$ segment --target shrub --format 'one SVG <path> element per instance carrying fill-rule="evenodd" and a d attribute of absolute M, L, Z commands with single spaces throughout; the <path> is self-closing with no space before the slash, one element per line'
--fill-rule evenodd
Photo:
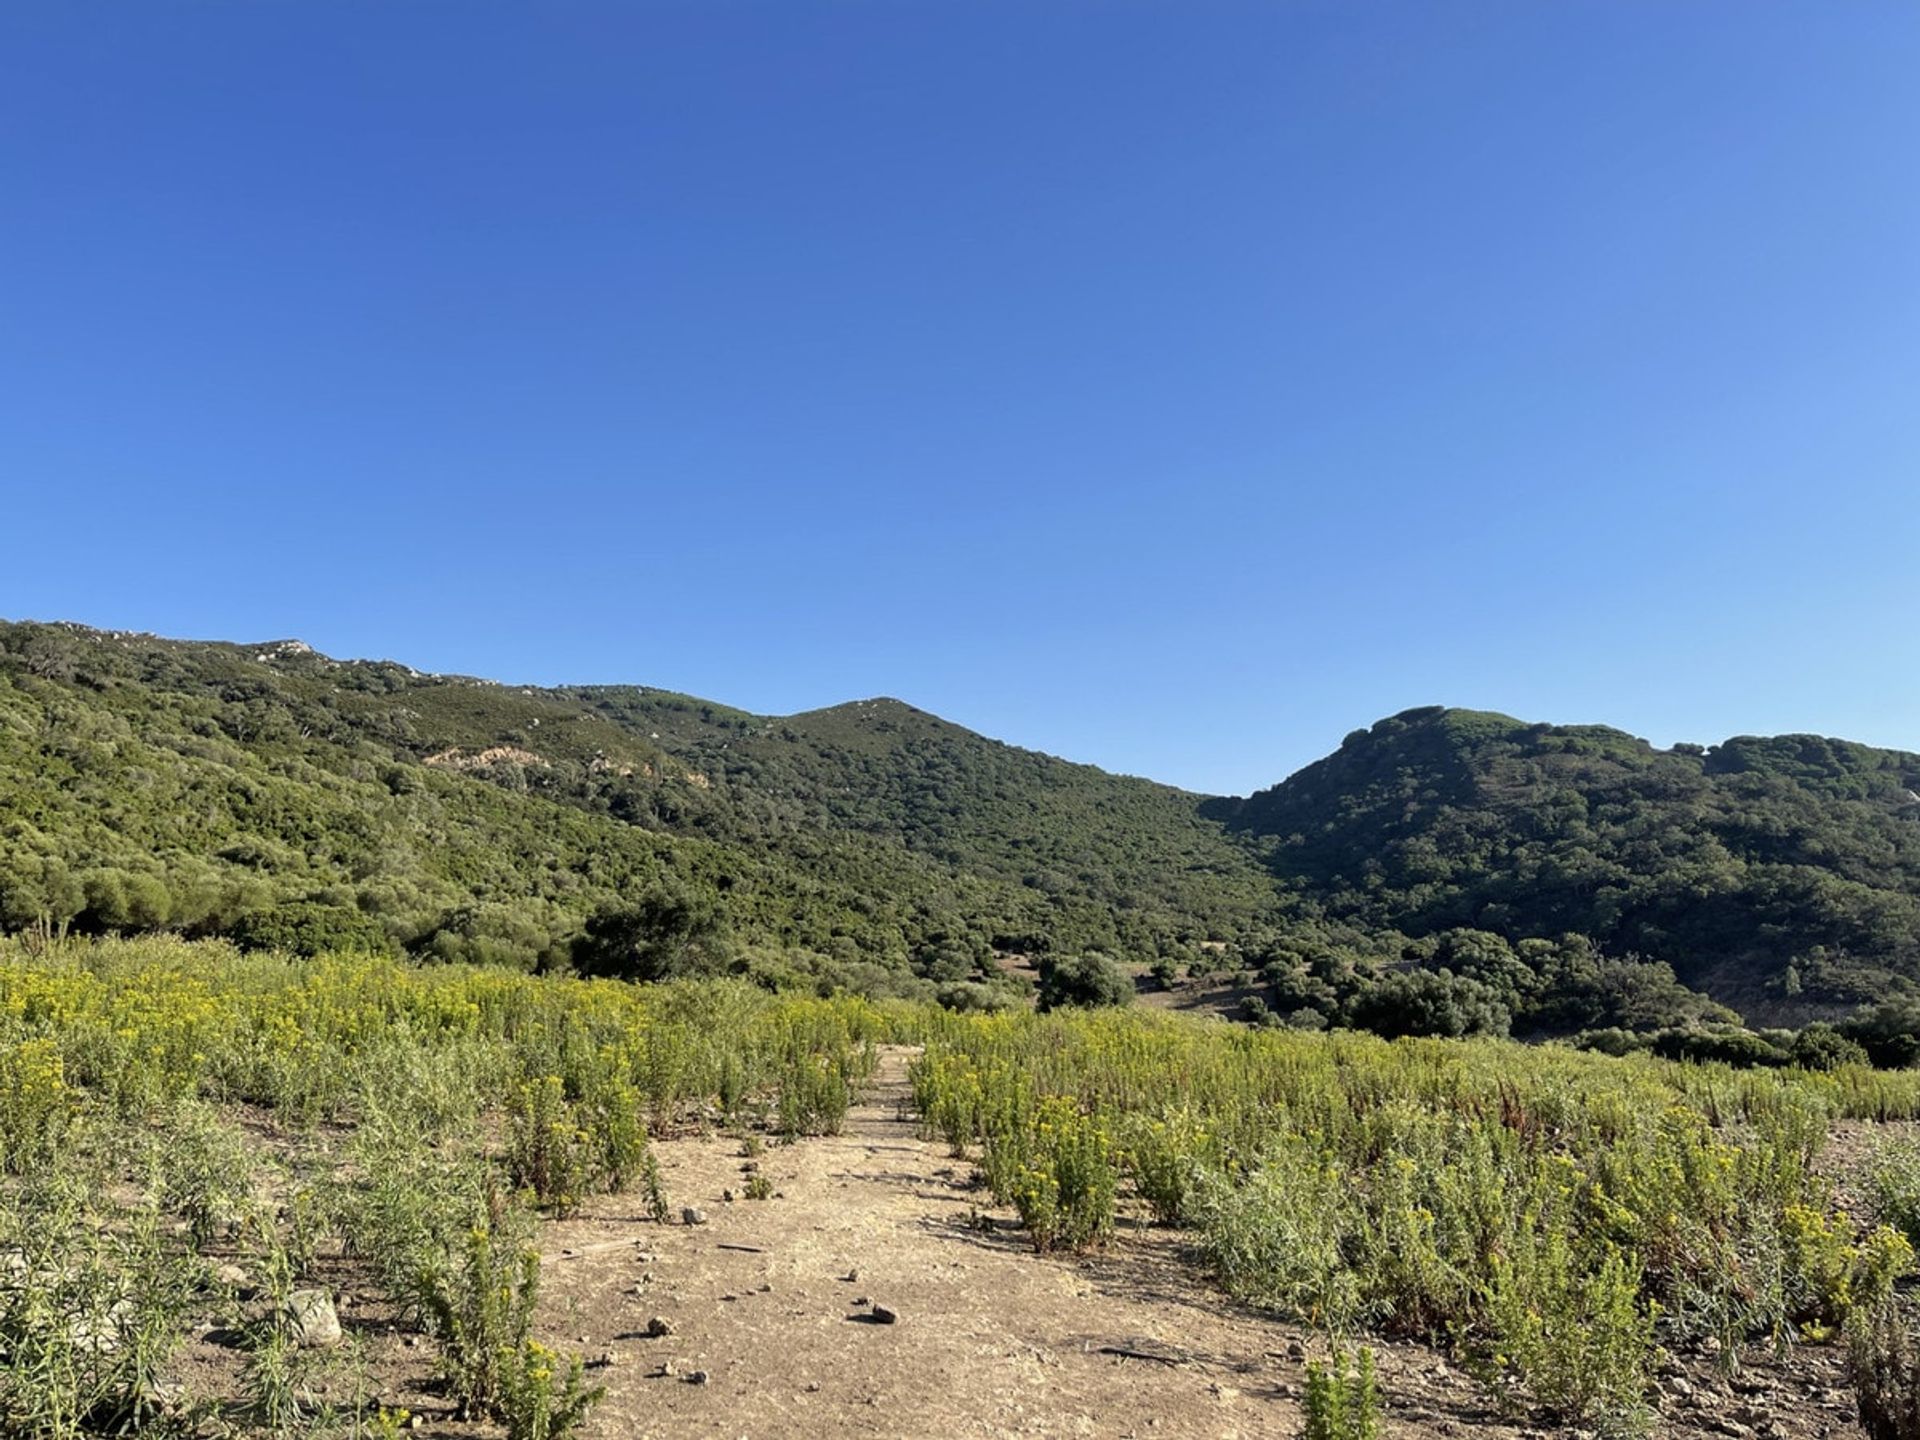
<path fill-rule="evenodd" d="M 1210 1171 L 1199 1176 L 1191 1207 L 1202 1228 L 1204 1253 L 1220 1282 L 1236 1297 L 1336 1332 L 1351 1328 L 1360 1310 L 1358 1277 L 1342 1249 L 1343 1237 L 1356 1227 L 1350 1212 L 1355 1200 L 1341 1171 L 1299 1144 L 1278 1144 L 1270 1149 L 1244 1183 L 1235 1185 L 1226 1175 Z"/>
<path fill-rule="evenodd" d="M 998 1013 L 1016 1008 L 1021 1002 L 1018 994 L 1006 987 L 974 981 L 963 981 L 940 985 L 936 993 L 937 1003 L 944 1009 L 965 1013 Z"/>
<path fill-rule="evenodd" d="M 26 1174 L 45 1166 L 58 1153 L 72 1117 L 73 1102 L 58 1044 L 49 1038 L 31 1038 L 14 1045 L 0 1044 L 0 1168 L 13 1175 Z"/>
<path fill-rule="evenodd" d="M 464 1229 L 487 1212 L 493 1176 L 474 1156 L 442 1156 L 399 1122 L 382 1119 L 357 1136 L 351 1152 L 360 1178 L 338 1202 L 348 1249 L 368 1260 L 381 1284 L 412 1319 L 430 1319 L 443 1277 L 464 1243 Z"/>
<path fill-rule="evenodd" d="M 563 1083 L 557 1076 L 549 1075 L 523 1083 L 515 1092 L 509 1114 L 508 1173 L 514 1185 L 530 1190 L 540 1204 L 562 1215 L 572 1212 L 588 1190 L 594 1161 L 592 1137 L 581 1127 L 573 1109 L 565 1099 Z"/>
<path fill-rule="evenodd" d="M 1784 1065 L 1789 1062 L 1789 1053 L 1763 1036 L 1747 1030 L 1729 1027 L 1716 1029 L 1679 1028 L 1662 1031 L 1653 1038 L 1652 1047 L 1654 1053 L 1668 1059 L 1687 1060 L 1698 1063 L 1717 1062 L 1739 1067 Z"/>
<path fill-rule="evenodd" d="M 1789 1050 L 1792 1063 L 1805 1069 L 1824 1072 L 1838 1069 L 1843 1065 L 1868 1063 L 1866 1049 L 1826 1022 L 1815 1022 L 1806 1026 L 1794 1037 Z"/>
<path fill-rule="evenodd" d="M 441 1343 L 443 1375 L 464 1418 L 503 1418 L 515 1378 L 514 1367 L 524 1361 L 539 1284 L 539 1256 L 519 1238 L 525 1227 L 503 1203 L 496 1202 L 489 1217 L 470 1226 L 457 1262 L 427 1277 L 426 1297 L 430 1322 Z"/>
<path fill-rule="evenodd" d="M 1257 995 L 1250 995 L 1243 998 L 1236 1009 L 1236 1018 L 1243 1023 L 1257 1027 L 1280 1024 L 1280 1020 L 1270 1009 L 1266 1001 Z"/>
<path fill-rule="evenodd" d="M 1329 1361 L 1308 1364 L 1304 1401 L 1305 1417 L 1303 1440 L 1373 1440 L 1380 1434 L 1380 1403 L 1373 1350 L 1362 1347 L 1354 1359 L 1337 1349 Z"/>
<path fill-rule="evenodd" d="M 1428 1036 L 1507 1035 L 1512 1016 L 1495 991 L 1484 983 L 1445 971 L 1421 970 L 1389 975 L 1361 992 L 1353 1004 L 1352 1017 L 1354 1024 L 1386 1036 Z"/>
<path fill-rule="evenodd" d="M 779 1089 L 779 1130 L 786 1137 L 838 1134 L 851 1103 L 853 1087 L 841 1067 L 825 1056 L 805 1055 L 796 1057 L 783 1069 Z"/>
<path fill-rule="evenodd" d="M 378 918 L 351 907 L 314 901 L 293 901 L 240 917 L 227 933 L 244 950 L 269 950 L 309 957 L 341 952 L 392 954 L 395 948 L 383 923 Z"/>
<path fill-rule="evenodd" d="M 1199 1118 L 1183 1107 L 1158 1118 L 1132 1116 L 1126 1124 L 1122 1154 L 1125 1168 L 1137 1194 L 1147 1202 L 1157 1220 L 1170 1225 L 1186 1218 L 1188 1199 L 1203 1163 L 1202 1156 L 1209 1153 L 1209 1135 Z"/>
<path fill-rule="evenodd" d="M 651 891 L 632 905 L 602 910 L 589 917 L 572 947 L 572 963 L 581 974 L 647 981 L 726 973 L 733 951 L 716 897 L 662 888 Z"/>
<path fill-rule="evenodd" d="M 13 1276 L 0 1285 L 0 1433 L 60 1440 L 134 1430 L 159 1410 L 161 1368 L 182 1340 L 194 1286 L 193 1268 L 165 1242 L 158 1214 L 149 1207 L 113 1219 L 98 1210 L 99 1187 L 80 1174 L 56 1169 L 0 1196 L 0 1252 L 7 1255 Z"/>
<path fill-rule="evenodd" d="M 1113 1154 L 1106 1134 L 1099 1124 L 1065 1099 L 1049 1098 L 1032 1117 L 1024 1166 L 1012 1181 L 1012 1198 L 1037 1252 L 1060 1249 L 1079 1252 L 1102 1242 L 1111 1233 L 1115 1207 L 1116 1181 Z"/>
<path fill-rule="evenodd" d="M 584 1368 L 579 1356 L 565 1357 L 529 1338 L 510 1354 L 503 1371 L 499 1417 L 505 1422 L 508 1440 L 566 1440 L 577 1433 L 589 1411 L 604 1397 L 604 1387 L 586 1385 Z"/>
<path fill-rule="evenodd" d="M 1909 1140 L 1882 1143 L 1874 1150 L 1865 1168 L 1867 1184 L 1878 1218 L 1904 1235 L 1910 1243 L 1920 1246 L 1920 1146 Z"/>
<path fill-rule="evenodd" d="M 598 1080 L 581 1104 L 582 1120 L 593 1147 L 596 1185 L 610 1193 L 621 1193 L 646 1172 L 653 1161 L 637 1090 L 622 1077 L 609 1077 Z"/>
<path fill-rule="evenodd" d="M 1133 1003 L 1136 991 L 1133 979 L 1123 967 L 1106 956 L 1092 954 L 1084 956 L 1063 958 L 1045 957 L 1041 960 L 1037 1004 L 1043 1012 L 1065 1006 L 1086 1007 L 1118 1006 Z"/>
<path fill-rule="evenodd" d="M 1911 1317 L 1890 1294 L 1873 1304 L 1858 1307 L 1847 1322 L 1849 1370 L 1857 1400 L 1859 1419 L 1870 1440 L 1920 1440 L 1920 1351 L 1916 1347 Z"/>
<path fill-rule="evenodd" d="M 1523 1398 L 1558 1421 L 1594 1424 L 1615 1433 L 1638 1433 L 1646 1426 L 1647 1361 L 1652 1348 L 1652 1315 L 1640 1299 L 1638 1264 L 1630 1257 L 1610 1248 L 1593 1264 L 1583 1264 L 1569 1239 L 1556 1229 L 1519 1236 L 1510 1253 L 1494 1258 L 1485 1306 L 1494 1351 L 1487 1374 L 1494 1387 L 1511 1398 Z"/>
<path fill-rule="evenodd" d="M 309 1418 L 307 1402 L 295 1372 L 299 1349 L 284 1324 L 268 1322 L 254 1338 L 240 1381 L 247 1410 L 261 1427 L 276 1436 L 292 1435 L 300 1424 Z"/>
<path fill-rule="evenodd" d="M 1887 1000 L 1871 1006 L 1862 1006 L 1839 1027 L 1842 1034 L 1862 1047 L 1874 1065 L 1890 1068 L 1904 1068 L 1920 1061 L 1920 1002 L 1909 1000 Z"/>
<path fill-rule="evenodd" d="M 164 1139 L 154 1146 L 155 1166 L 163 1206 L 186 1219 L 194 1246 L 204 1249 L 217 1237 L 237 1229 L 254 1197 L 254 1158 L 245 1137 L 201 1104 L 189 1104 L 178 1107 L 167 1121 Z"/>

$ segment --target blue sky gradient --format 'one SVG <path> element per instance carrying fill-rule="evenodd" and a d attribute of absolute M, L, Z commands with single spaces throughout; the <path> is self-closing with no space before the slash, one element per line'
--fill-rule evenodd
<path fill-rule="evenodd" d="M 1414 4 L 708 0 L 663 3 L 52 1 L 0 10 L 0 612 L 219 639 L 298 636 L 327 651 L 527 682 L 637 681 L 777 713 L 887 692 L 1009 741 L 1205 790 L 1267 785 L 1381 715 L 1431 702 L 1618 725 L 1662 742 L 1805 729 L 1920 750 L 1920 84 L 1920 9 L 1905 0 Z"/>

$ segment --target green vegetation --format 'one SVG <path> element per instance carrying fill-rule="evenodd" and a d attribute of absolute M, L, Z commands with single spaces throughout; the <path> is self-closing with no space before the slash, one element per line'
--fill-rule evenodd
<path fill-rule="evenodd" d="M 0 1146 L 0 1431 L 60 1438 L 203 1420 L 270 1433 L 399 1433 L 346 1358 L 300 1343 L 312 1295 L 376 1291 L 433 1340 L 453 1403 L 518 1438 L 565 1440 L 598 1398 L 579 1363 L 538 1338 L 537 1222 L 626 1191 L 656 1220 L 670 1212 L 650 1138 L 698 1118 L 758 1141 L 837 1132 L 885 1037 L 927 1040 L 912 1076 L 919 1111 L 1046 1252 L 1100 1247 L 1131 1217 L 1182 1227 L 1231 1294 L 1334 1336 L 1408 1336 L 1448 1350 L 1505 1410 L 1543 1422 L 1633 1432 L 1647 1421 L 1656 1355 L 1845 1341 L 1870 1434 L 1920 1436 L 1920 1351 L 1906 1286 L 1920 1232 L 1920 1162 L 1911 1143 L 1882 1144 L 1860 1175 L 1874 1223 L 1848 1218 L 1816 1160 L 1833 1121 L 1920 1118 L 1920 1008 L 1920 757 L 1802 736 L 1660 751 L 1619 733 L 1436 708 L 1385 720 L 1269 792 L 1212 800 L 998 745 L 890 700 L 773 720 L 654 690 L 513 688 L 310 653 L 0 624 L 0 932 Z M 249 1347 L 240 1393 L 184 1403 L 165 1382 L 194 1325 L 235 1322 Z M 1366 1351 L 1313 1370 L 1306 1399 L 1311 1434 L 1375 1434 L 1379 1395 Z M 1232 996 L 1246 1026 L 1204 1025 L 1128 1007 L 1141 979 Z M 881 1008 L 851 994 L 934 1002 Z"/>
<path fill-rule="evenodd" d="M 1302 1440 L 1377 1440 L 1381 1428 L 1380 1405 L 1373 1351 L 1363 1347 L 1353 1360 L 1338 1350 L 1329 1361 L 1309 1363 L 1304 1401 L 1305 1423 Z"/>
<path fill-rule="evenodd" d="M 767 987 L 907 996 L 980 1011 L 1024 1003 L 1036 969 L 1042 1005 L 1124 1002 L 1137 975 L 1163 991 L 1196 982 L 1237 989 L 1244 1019 L 1265 1027 L 1370 1029 L 1386 1035 L 1576 1037 L 1593 1048 L 1765 1066 L 1843 1064 L 1861 1047 L 1879 1065 L 1920 1059 L 1920 757 L 1802 736 L 1660 751 L 1604 727 L 1548 727 L 1457 709 L 1411 711 L 1349 737 L 1335 754 L 1249 800 L 1209 799 L 1001 745 L 888 699 L 774 719 L 632 686 L 537 690 L 323 657 L 301 646 L 182 643 L 63 625 L 0 624 L 0 932 L 223 936 L 246 948 L 309 954 L 348 950 L 642 980 L 737 975 Z M 1825 1024 L 1810 1037 L 1748 1026 Z"/>
<path fill-rule="evenodd" d="M 1245 930 L 1279 909 L 1274 887 L 1245 848 L 1199 814 L 1201 798 L 999 745 L 887 700 L 772 721 L 658 691 L 538 690 L 416 673 L 394 663 L 333 661 L 300 647 L 183 643 L 60 625 L 0 624 L 0 931 L 44 924 L 91 934 L 167 931 L 304 954 L 358 948 L 529 969 L 565 966 L 637 978 L 731 971 L 778 983 L 927 994 L 935 984 L 1000 983 L 995 951 L 1190 958 L 1208 936 Z"/>
<path fill-rule="evenodd" d="M 1871 1440 L 1920 1440 L 1920 1343 L 1916 1343 L 1915 1326 L 1911 1313 L 1890 1297 L 1872 1305 L 1858 1308 L 1848 1325 L 1849 1361 L 1862 1425 Z"/>
<path fill-rule="evenodd" d="M 1208 811 L 1267 844 L 1275 872 L 1330 919 L 1424 936 L 1469 926 L 1514 941 L 1580 935 L 1600 952 L 1666 962 L 1684 983 L 1749 1009 L 1794 1010 L 1920 992 L 1920 756 L 1809 736 L 1739 737 L 1710 749 L 1685 745 L 1666 752 L 1606 727 L 1531 725 L 1499 715 L 1436 708 L 1408 711 L 1348 737 L 1336 753 L 1246 801 L 1217 803 Z"/>
<path fill-rule="evenodd" d="M 123 1433 L 151 1421 L 181 1434 L 398 1434 L 399 1420 L 356 1380 L 352 1338 L 318 1349 L 300 1340 L 301 1318 L 332 1295 L 380 1293 L 435 1343 L 448 1395 L 465 1414 L 498 1422 L 510 1440 L 561 1440 L 574 1433 L 598 1396 L 579 1363 L 538 1337 L 534 1205 L 564 1211 L 592 1192 L 636 1188 L 656 1220 L 667 1211 L 646 1135 L 699 1118 L 740 1128 L 825 1127 L 872 1065 L 885 1017 L 860 1000 L 782 999 L 737 980 L 647 987 L 448 965 L 416 968 L 388 958 L 243 955 L 224 943 L 154 939 L 0 946 L 0 1158 L 0 1432 L 36 1440 Z M 240 1394 L 178 1394 L 173 1361 L 197 1325 L 235 1325 L 249 1346 Z"/>
<path fill-rule="evenodd" d="M 1369 1333 L 1418 1339 L 1451 1351 L 1507 1411 L 1541 1420 L 1634 1434 L 1646 1425 L 1656 1354 L 1710 1351 L 1732 1366 L 1747 1347 L 1832 1342 L 1846 1325 L 1887 1348 L 1882 1314 L 1915 1253 L 1898 1229 L 1858 1226 L 1843 1213 L 1815 1160 L 1836 1118 L 1920 1116 L 1920 1076 L 1887 1074 L 1854 1063 L 1826 1071 L 1743 1069 L 1478 1040 L 1399 1041 L 1208 1025 L 1133 1011 L 1065 1010 L 1051 1015 L 945 1016 L 912 1073 L 925 1128 L 975 1160 L 997 1199 L 1015 1205 L 1040 1250 L 1101 1244 L 1129 1193 L 1161 1221 L 1190 1229 L 1222 1285 L 1240 1299 L 1344 1337 Z M 1344 1371 L 1322 1377 L 1324 1413 L 1356 1425 L 1362 1378 Z"/>
<path fill-rule="evenodd" d="M 1076 957 L 1044 957 L 1040 963 L 1037 1002 L 1042 1011 L 1064 1006 L 1108 1006 L 1129 1004 L 1135 997 L 1135 983 L 1124 969 L 1107 957 L 1096 954 Z"/>
<path fill-rule="evenodd" d="M 733 978 L 643 985 L 361 955 L 304 959 L 163 939 L 0 943 L 0 1257 L 34 1284 L 0 1284 L 0 1430 L 65 1440 L 162 1420 L 179 1432 L 392 1434 L 401 1422 L 356 1375 L 350 1349 L 311 1349 L 299 1337 L 316 1295 L 377 1294 L 430 1339 L 450 1401 L 516 1439 L 572 1435 L 598 1398 L 580 1363 L 540 1333 L 537 1222 L 605 1191 L 634 1191 L 657 1220 L 668 1212 L 649 1138 L 696 1121 L 757 1151 L 763 1135 L 831 1132 L 887 1039 L 924 1042 L 910 1079 L 924 1127 L 970 1158 L 1040 1251 L 1080 1252 L 1149 1217 L 1187 1230 L 1221 1285 L 1245 1302 L 1312 1324 L 1334 1340 L 1336 1360 L 1310 1372 L 1306 1409 L 1311 1434 L 1376 1434 L 1379 1397 L 1361 1335 L 1414 1339 L 1449 1352 L 1513 1416 L 1622 1434 L 1646 1427 L 1660 1351 L 1736 1365 L 1756 1347 L 1844 1343 L 1876 1435 L 1913 1435 L 1916 1352 L 1904 1281 L 1913 1273 L 1913 1148 L 1885 1145 L 1863 1171 L 1876 1218 L 1858 1223 L 1841 1210 L 1819 1156 L 1838 1119 L 1920 1119 L 1920 1074 L 1887 1072 L 1844 1057 L 1824 1068 L 1745 1068 L 1479 1039 L 1399 1039 L 1234 1026 L 1111 1006 L 983 1013 L 776 994 Z M 175 1359 L 195 1329 L 217 1319 L 246 1337 L 239 1393 L 179 1395 Z"/>

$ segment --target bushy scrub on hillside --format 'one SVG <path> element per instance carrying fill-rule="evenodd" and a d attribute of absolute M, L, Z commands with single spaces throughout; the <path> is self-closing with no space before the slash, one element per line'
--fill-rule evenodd
<path fill-rule="evenodd" d="M 306 954 L 368 949 L 531 970 L 563 964 L 588 919 L 661 891 L 719 913 L 734 945 L 808 949 L 831 966 L 839 984 L 880 971 L 952 984 L 987 972 L 993 950 L 1105 949 L 1143 960 L 1185 953 L 1200 934 L 1237 932 L 1279 908 L 1274 887 L 1251 852 L 1201 815 L 1199 797 L 1001 745 L 894 702 L 862 704 L 776 720 L 677 695 L 628 687 L 544 690 L 420 673 L 389 662 L 336 661 L 297 645 L 195 644 L 65 625 L 0 622 L 0 811 L 32 822 L 0 840 L 0 934 L 41 924 L 90 935 L 168 932 Z M 617 944 L 615 960 L 691 970 L 696 956 Z"/>
<path fill-rule="evenodd" d="M 1125 968 L 1104 955 L 1092 954 L 1072 957 L 1046 957 L 1041 962 L 1037 998 L 1040 1010 L 1052 1010 L 1063 1006 L 1076 1007 L 1120 1006 L 1132 1003 L 1136 993 L 1134 981 Z"/>
<path fill-rule="evenodd" d="M 1912 795 L 1920 784 L 1920 756 L 1812 736 L 1737 737 L 1715 747 L 1679 746 L 1664 751 L 1609 727 L 1534 725 L 1499 714 L 1425 706 L 1351 733 L 1336 751 L 1269 790 L 1217 808 L 1231 826 L 1268 841 L 1273 868 L 1315 901 L 1316 913 L 1369 928 L 1426 937 L 1471 924 L 1524 944 L 1529 937 L 1582 936 L 1598 951 L 1667 962 L 1683 981 L 1709 975 L 1781 1001 L 1856 1002 L 1911 988 L 1920 920 L 1920 853 L 1912 844 Z M 1567 1030 L 1637 1026 L 1623 1018 L 1561 1019 Z"/>

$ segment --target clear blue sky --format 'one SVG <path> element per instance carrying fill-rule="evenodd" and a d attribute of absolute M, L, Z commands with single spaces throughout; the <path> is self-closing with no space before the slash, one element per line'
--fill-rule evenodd
<path fill-rule="evenodd" d="M 632 680 L 779 712 L 888 692 L 1010 741 L 1202 789 L 1269 784 L 1384 713 L 1435 701 L 1622 726 L 1660 741 L 1803 729 L 1920 748 L 1920 12 L 1910 0 L 1488 3 L 687 0 L 673 3 L 19 2 L 0 18 L 0 612 L 209 638 L 301 637 L 327 651 L 531 682 Z"/>

